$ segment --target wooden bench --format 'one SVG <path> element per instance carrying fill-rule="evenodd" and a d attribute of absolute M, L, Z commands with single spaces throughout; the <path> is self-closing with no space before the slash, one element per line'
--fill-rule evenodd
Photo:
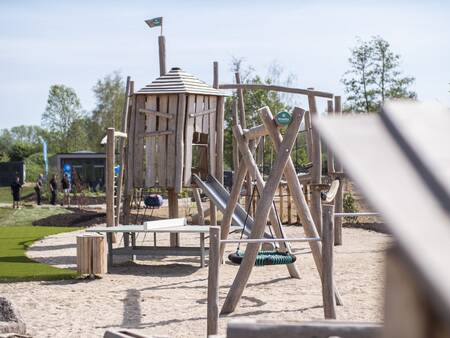
<path fill-rule="evenodd" d="M 187 225 L 184 218 L 171 219 L 148 222 L 145 222 L 144 225 L 124 225 L 112 227 L 97 227 L 85 230 L 88 232 L 102 233 L 106 234 L 108 246 L 108 269 L 113 265 L 113 255 L 121 255 L 129 256 L 133 259 L 137 256 L 151 256 L 155 257 L 170 256 L 200 256 L 200 267 L 205 267 L 205 259 L 209 249 L 205 247 L 205 233 L 209 233 L 209 227 L 202 225 Z M 157 246 L 155 240 L 153 246 L 136 245 L 136 235 L 140 233 L 196 233 L 200 235 L 200 243 L 199 247 L 179 247 Z M 131 246 L 124 242 L 124 247 L 113 248 L 113 243 L 112 238 L 115 233 L 131 234 Z"/>

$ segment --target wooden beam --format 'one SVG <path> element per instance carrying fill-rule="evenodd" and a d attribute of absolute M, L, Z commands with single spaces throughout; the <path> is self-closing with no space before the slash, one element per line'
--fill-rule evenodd
<path fill-rule="evenodd" d="M 335 167 L 335 171 L 342 174 L 340 181 L 340 185 L 335 198 L 335 213 L 343 213 L 343 204 L 344 186 L 345 180 L 342 163 L 334 156 Z M 342 245 L 343 241 L 342 231 L 342 227 L 343 219 L 339 217 L 335 221 L 335 245 Z M 341 96 L 335 96 L 334 101 L 334 110 L 336 115 L 342 115 Z"/>
<path fill-rule="evenodd" d="M 312 184 L 321 184 L 322 166 L 322 159 L 321 142 L 319 133 L 318 129 L 313 126 L 312 133 L 313 140 L 312 149 L 312 158 L 313 166 L 311 170 L 312 176 Z M 322 222 L 322 212 L 321 191 L 313 190 L 311 194 L 311 212 L 318 232 L 321 234 Z M 313 116 L 318 114 L 315 97 L 311 95 L 308 96 L 309 112 Z"/>
<path fill-rule="evenodd" d="M 244 129 L 243 131 L 244 137 L 248 140 L 255 139 L 268 135 L 268 132 L 264 125 L 259 125 L 248 129 Z M 280 128 L 281 128 L 281 126 L 277 126 Z M 275 121 L 274 121 L 275 123 L 277 122 Z"/>
<path fill-rule="evenodd" d="M 296 94 L 300 94 L 309 96 L 327 98 L 332 99 L 334 94 L 325 92 L 308 89 L 303 89 L 286 87 L 282 86 L 271 85 L 257 84 L 243 84 L 237 83 L 235 84 L 220 84 L 219 87 L 221 89 L 238 89 L 243 90 L 241 89 L 250 90 L 265 90 L 283 92 Z"/>
<path fill-rule="evenodd" d="M 139 111 L 140 113 L 151 114 L 156 116 L 160 116 L 165 118 L 170 119 L 174 118 L 174 115 L 172 114 L 161 112 L 157 110 L 149 109 L 144 109 L 140 108 Z"/>
<path fill-rule="evenodd" d="M 142 137 L 148 138 L 152 137 L 156 137 L 166 135 L 171 135 L 175 132 L 171 130 L 166 130 L 168 131 L 160 131 L 146 132 L 140 135 Z"/>
<path fill-rule="evenodd" d="M 330 146 L 328 144 L 327 146 L 327 171 L 328 175 L 331 175 L 331 173 L 335 172 L 334 163 L 334 156 Z M 332 100 L 328 100 L 327 103 L 327 111 L 328 115 L 334 114 L 333 113 L 334 109 L 333 108 L 333 102 Z"/>
<path fill-rule="evenodd" d="M 334 269 L 333 265 L 334 231 L 334 205 L 324 204 L 323 209 L 322 254 L 323 273 L 322 276 L 322 293 L 325 319 L 336 319 L 336 303 L 334 295 Z"/>
<path fill-rule="evenodd" d="M 214 113 L 216 113 L 216 107 L 214 107 L 214 108 L 194 113 L 189 113 L 189 117 L 191 117 L 195 118 L 200 116 L 207 115 Z"/>
<path fill-rule="evenodd" d="M 283 174 L 284 169 L 289 158 L 299 130 L 303 114 L 302 110 L 296 110 L 293 114 L 293 120 L 288 128 L 284 139 L 281 144 L 279 153 L 274 163 L 271 174 L 268 179 L 265 185 L 258 203 L 256 212 L 254 225 L 251 232 L 251 238 L 258 239 L 262 238 L 267 223 L 267 219 L 272 206 L 273 199 L 277 188 Z M 257 254 L 261 245 L 260 243 L 249 243 L 246 248 L 244 257 L 237 274 L 230 289 L 222 309 L 222 313 L 226 314 L 234 311 L 240 298 L 246 286 L 252 270 L 254 266 Z M 233 128 L 239 131 L 240 126 Z"/>
<path fill-rule="evenodd" d="M 343 322 L 335 321 L 327 321 L 297 322 L 262 321 L 250 320 L 232 321 L 228 324 L 227 331 L 227 338 L 246 338 L 250 337 L 267 338 L 281 337 L 286 338 L 327 338 L 331 337 L 352 338 L 380 338 L 382 334 L 382 325 L 375 323 Z"/>

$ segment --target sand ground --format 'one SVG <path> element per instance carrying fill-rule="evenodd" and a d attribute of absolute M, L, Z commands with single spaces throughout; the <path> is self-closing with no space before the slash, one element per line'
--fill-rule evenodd
<path fill-rule="evenodd" d="M 146 334 L 161 334 L 173 337 L 200 337 L 206 335 L 206 318 L 207 268 L 200 269 L 198 258 L 168 257 L 163 259 L 139 261 L 116 267 L 101 279 L 42 282 L 29 282 L 0 284 L 0 294 L 10 299 L 19 309 L 33 337 L 101 337 L 108 328 L 127 327 Z M 254 269 L 247 288 L 236 312 L 220 318 L 220 333 L 224 335 L 227 322 L 239 318 L 248 318 L 286 320 L 317 320 L 323 318 L 320 282 L 307 243 L 295 243 L 294 248 L 298 256 L 297 264 L 301 272 L 301 279 L 290 279 L 285 266 L 267 266 Z M 344 245 L 335 249 L 335 278 L 345 304 L 338 308 L 337 315 L 339 320 L 362 321 L 382 321 L 384 268 L 384 250 L 390 242 L 390 236 L 365 230 L 344 228 Z M 48 237 L 35 243 L 28 252 L 29 257 L 57 266 L 75 266 L 75 231 Z M 225 263 L 221 268 L 221 284 L 220 299 L 222 303 L 238 267 Z M 289 237 L 303 236 L 302 227 L 286 227 L 286 231 Z M 198 237 L 186 234 L 182 239 L 182 245 L 198 245 Z M 159 234 L 158 244 L 168 244 L 168 235 Z M 232 252 L 236 248 L 230 246 L 227 251 Z M 138 244 L 145 239 L 141 235 Z"/>

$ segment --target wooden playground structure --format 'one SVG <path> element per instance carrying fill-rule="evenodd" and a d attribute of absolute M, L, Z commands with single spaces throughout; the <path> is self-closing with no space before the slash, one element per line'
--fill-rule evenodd
<path fill-rule="evenodd" d="M 337 319 L 336 305 L 344 305 L 333 276 L 333 245 L 342 245 L 343 183 L 345 176 L 342 163 L 345 151 L 338 147 L 340 162 L 334 154 L 334 144 L 327 139 L 327 161 L 326 176 L 322 167 L 322 130 L 335 142 L 327 125 L 316 127 L 320 123 L 317 99 L 325 99 L 329 116 L 336 119 L 342 115 L 341 98 L 327 92 L 270 85 L 242 84 L 236 72 L 236 84 L 219 84 L 219 63 L 213 63 L 213 85 L 210 86 L 178 68 L 166 69 L 164 36 L 159 36 L 160 77 L 138 91 L 134 91 L 134 83 L 128 77 L 121 131 L 108 130 L 107 145 L 108 152 L 107 179 L 107 227 L 130 224 L 131 206 L 135 189 L 146 188 L 166 189 L 168 198 L 170 219 L 178 218 L 178 195 L 184 189 L 191 189 L 197 205 L 199 224 L 205 226 L 205 212 L 199 196 L 200 190 L 209 197 L 209 237 L 209 267 L 207 309 L 207 334 L 212 336 L 218 333 L 219 314 L 229 314 L 235 310 L 245 289 L 255 263 L 260 259 L 265 264 L 285 264 L 291 278 L 299 278 L 300 274 L 292 254 L 290 243 L 305 242 L 309 244 L 320 279 L 325 319 Z M 230 325 L 227 335 L 232 338 L 249 336 L 272 337 L 276 336 L 327 337 L 335 335 L 342 337 L 379 337 L 382 326 L 374 324 L 318 323 L 297 325 L 257 323 Z M 309 109 L 295 107 L 291 113 L 292 121 L 283 127 L 267 106 L 258 111 L 263 124 L 250 127 L 246 126 L 243 91 L 257 89 L 291 93 L 306 96 Z M 232 103 L 232 116 L 234 176 L 231 192 L 226 191 L 223 186 L 223 165 L 225 97 L 223 90 L 236 90 L 236 99 Z M 220 268 L 226 244 L 246 244 L 238 270 L 220 312 L 219 305 Z M 284 191 L 288 192 L 288 216 L 293 204 L 305 237 L 286 238 L 283 229 L 283 211 L 279 212 L 273 200 L 278 190 L 282 205 Z M 307 150 L 311 166 L 308 173 L 298 173 L 291 157 L 291 153 L 303 121 Z M 265 137 L 271 140 L 275 157 L 270 174 L 265 178 L 256 161 L 256 149 Z M 397 261 L 390 252 L 388 262 L 388 281 L 400 276 L 392 268 L 394 263 L 403 269 L 403 261 Z M 239 227 L 249 238 L 228 239 L 231 225 Z M 120 174 L 114 176 L 116 140 L 119 136 Z M 258 198 L 246 198 L 245 208 L 238 203 L 244 187 L 249 195 L 257 190 Z M 180 237 L 175 231 L 170 233 L 170 247 L 180 247 Z M 408 337 L 396 334 L 402 330 L 390 322 L 388 337 Z M 397 306 L 388 301 L 388 314 Z M 388 293 L 398 289 L 398 284 L 392 283 L 392 290 L 388 287 Z M 281 253 L 284 258 L 265 261 Z M 124 245 L 130 245 L 125 228 Z M 113 232 L 108 232 L 109 240 L 113 243 Z M 217 209 L 223 214 L 218 222 Z M 410 297 L 403 293 L 397 297 Z"/>

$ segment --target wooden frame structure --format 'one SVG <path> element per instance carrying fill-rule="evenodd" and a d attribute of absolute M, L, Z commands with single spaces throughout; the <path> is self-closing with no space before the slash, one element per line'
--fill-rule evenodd
<path fill-rule="evenodd" d="M 310 245 L 318 271 L 321 277 L 325 308 L 325 318 L 336 318 L 336 300 L 342 304 L 333 279 L 333 266 L 332 261 L 334 229 L 334 206 L 330 205 L 323 207 L 326 211 L 324 224 L 327 226 L 322 239 L 329 247 L 323 251 L 321 241 L 308 207 L 290 155 L 297 134 L 305 111 L 300 108 L 294 108 L 292 121 L 283 137 L 268 107 L 261 108 L 259 112 L 264 125 L 252 128 L 245 133 L 237 123 L 233 127 L 233 132 L 242 155 L 240 167 L 229 198 L 220 229 L 212 227 L 210 234 L 210 254 L 208 294 L 208 334 L 217 334 L 218 308 L 218 291 L 219 265 L 222 259 L 225 243 L 243 242 L 247 244 L 244 257 L 222 308 L 221 314 L 226 314 L 234 311 L 247 283 L 255 262 L 256 257 L 262 243 L 275 242 L 280 244 L 280 249 L 290 252 L 289 242 L 308 241 Z M 257 204 L 254 223 L 249 240 L 226 240 L 230 228 L 232 215 L 247 172 L 251 172 L 251 176 L 256 178 L 256 187 L 260 192 L 260 198 Z M 299 211 L 305 231 L 306 237 L 301 239 L 285 239 L 282 227 L 276 215 L 273 205 L 273 197 L 284 174 L 288 185 L 295 197 L 294 202 Z M 261 136 L 267 134 L 272 138 L 277 154 L 274 167 L 266 183 L 258 170 L 249 145 Z M 269 218 L 276 235 L 277 239 L 262 239 L 266 225 Z M 328 202 L 333 202 L 340 183 L 336 180 L 333 191 L 328 196 Z M 288 268 L 292 277 L 298 277 L 298 270 L 294 264 L 289 264 Z"/>

